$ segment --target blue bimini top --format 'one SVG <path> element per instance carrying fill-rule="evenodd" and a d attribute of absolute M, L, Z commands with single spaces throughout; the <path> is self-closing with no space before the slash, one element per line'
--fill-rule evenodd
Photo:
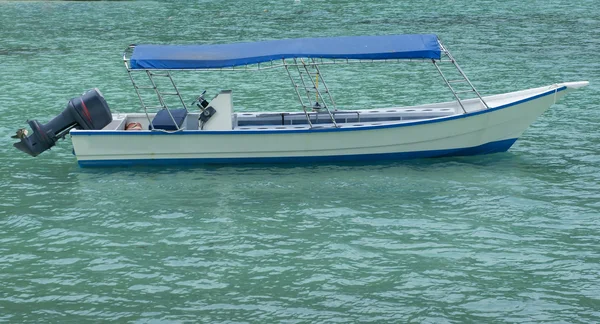
<path fill-rule="evenodd" d="M 374 60 L 397 59 L 440 59 L 441 52 L 437 36 L 433 34 L 409 34 L 405 35 L 361 36 L 286 39 L 245 43 L 239 43 L 208 45 L 139 45 L 135 46 L 130 62 L 131 69 L 214 69 L 238 66 L 292 58 L 355 59 Z"/>

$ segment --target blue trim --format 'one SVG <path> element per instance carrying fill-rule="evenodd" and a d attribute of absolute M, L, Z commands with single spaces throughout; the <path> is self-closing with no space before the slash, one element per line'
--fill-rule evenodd
<path fill-rule="evenodd" d="M 464 148 L 412 152 L 390 153 L 350 155 L 313 156 L 291 157 L 266 157 L 238 158 L 211 158 L 199 159 L 195 158 L 185 159 L 154 159 L 122 160 L 83 160 L 78 162 L 81 167 L 133 166 L 136 165 L 144 165 L 148 166 L 157 165 L 182 165 L 205 164 L 251 164 L 302 163 L 330 162 L 328 163 L 361 161 L 362 162 L 378 162 L 388 160 L 403 160 L 419 158 L 462 156 L 478 155 L 495 153 L 507 151 L 514 143 L 518 139 L 514 138 L 484 144 L 479 146 Z"/>
<path fill-rule="evenodd" d="M 418 121 L 410 123 L 395 124 L 372 126 L 368 126 L 345 128 L 335 128 L 291 130 L 274 130 L 222 131 L 215 131 L 193 130 L 171 133 L 143 131 L 103 131 L 99 130 L 89 131 L 74 130 L 69 133 L 73 136 L 88 135 L 120 135 L 139 136 L 162 135 L 219 135 L 242 134 L 266 134 L 275 133 L 279 134 L 286 133 L 299 133 L 330 132 L 359 131 L 388 128 L 405 127 L 425 124 L 445 122 L 451 120 L 460 119 L 493 112 L 536 99 L 562 91 L 567 90 L 566 85 L 559 88 L 545 92 L 541 94 L 500 106 L 470 113 L 452 116 L 445 118 Z"/>

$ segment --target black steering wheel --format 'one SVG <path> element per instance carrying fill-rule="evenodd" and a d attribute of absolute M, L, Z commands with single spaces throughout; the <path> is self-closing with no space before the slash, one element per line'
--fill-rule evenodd
<path fill-rule="evenodd" d="M 193 106 L 194 104 L 196 105 L 202 110 L 207 107 L 209 103 L 208 102 L 204 97 L 206 90 L 202 90 L 204 91 L 189 105 Z"/>

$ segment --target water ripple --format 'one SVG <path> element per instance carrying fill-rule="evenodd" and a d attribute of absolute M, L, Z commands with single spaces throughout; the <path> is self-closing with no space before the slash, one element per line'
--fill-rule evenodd
<path fill-rule="evenodd" d="M 600 100 L 600 64 L 594 55 L 600 44 L 600 18 L 594 2 L 541 1 L 407 2 L 390 1 L 269 2 L 262 1 L 182 3 L 173 1 L 120 2 L 0 2 L 0 134 L 0 201 L 0 323 L 109 321 L 143 323 L 181 322 L 386 322 L 459 323 L 471 322 L 590 323 L 600 322 L 600 186 L 598 112 L 594 104 Z M 273 167 L 150 168 L 83 170 L 76 166 L 68 140 L 34 159 L 14 150 L 10 136 L 30 118 L 48 121 L 74 96 L 89 88 L 100 87 L 115 111 L 138 111 L 139 105 L 119 60 L 121 50 L 131 43 L 219 43 L 293 37 L 407 33 L 438 32 L 483 94 L 499 93 L 564 81 L 591 80 L 589 88 L 566 97 L 532 125 L 509 153 L 488 156 L 361 165 L 316 165 Z M 367 71 L 353 67 L 323 68 L 338 105 L 345 107 L 420 103 L 451 99 L 438 79 L 430 78 L 430 68 L 423 63 L 410 72 L 375 65 Z M 268 73 L 239 75 L 205 74 L 200 81 L 185 73 L 175 74 L 183 93 L 234 88 L 238 111 L 274 110 L 297 106 L 284 74 Z"/>

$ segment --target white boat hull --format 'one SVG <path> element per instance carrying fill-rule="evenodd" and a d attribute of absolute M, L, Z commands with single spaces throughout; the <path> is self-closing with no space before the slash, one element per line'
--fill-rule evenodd
<path fill-rule="evenodd" d="M 416 158 L 486 154 L 506 151 L 529 126 L 538 117 L 567 92 L 587 84 L 579 82 L 562 84 L 483 98 L 491 108 L 443 117 L 412 122 L 389 123 L 380 125 L 367 125 L 360 127 L 289 130 L 273 130 L 183 131 L 172 133 L 142 131 L 92 131 L 74 130 L 70 131 L 75 152 L 80 166 L 109 166 L 175 164 L 280 163 L 398 160 Z"/>

